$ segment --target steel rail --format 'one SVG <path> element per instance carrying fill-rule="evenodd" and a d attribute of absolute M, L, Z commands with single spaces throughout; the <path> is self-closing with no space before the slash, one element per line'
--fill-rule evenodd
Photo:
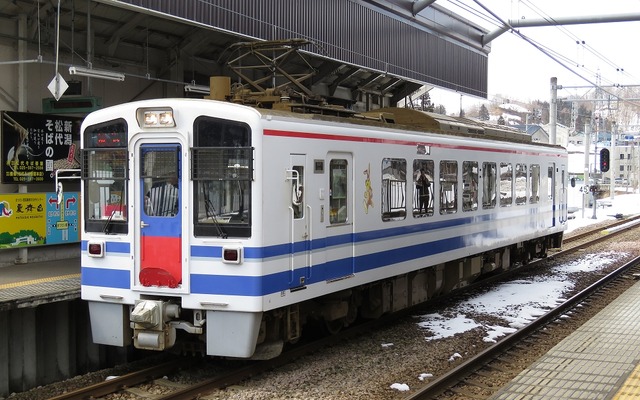
<path fill-rule="evenodd" d="M 111 379 L 89 386 L 85 387 L 50 398 L 47 400 L 84 400 L 98 398 L 111 394 L 123 389 L 141 384 L 158 378 L 166 375 L 178 369 L 186 366 L 190 364 L 191 360 L 187 358 L 177 360 L 173 360 Z"/>
<path fill-rule="evenodd" d="M 518 330 L 487 349 L 421 388 L 415 393 L 403 398 L 403 400 L 419 400 L 432 398 L 444 392 L 461 381 L 461 377 L 468 376 L 526 338 L 563 315 L 606 285 L 626 272 L 640 264 L 640 257 L 636 257 L 575 295 L 528 325 Z"/>

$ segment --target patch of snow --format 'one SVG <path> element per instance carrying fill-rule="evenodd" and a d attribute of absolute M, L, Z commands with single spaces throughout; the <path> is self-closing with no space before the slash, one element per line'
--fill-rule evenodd
<path fill-rule="evenodd" d="M 433 376 L 433 374 L 427 373 L 421 373 L 418 377 L 418 378 L 420 381 L 424 381 L 426 379 L 432 378 Z"/>
<path fill-rule="evenodd" d="M 400 391 L 409 391 L 410 389 L 408 385 L 406 384 L 395 383 L 391 385 L 390 388 L 393 389 Z"/>

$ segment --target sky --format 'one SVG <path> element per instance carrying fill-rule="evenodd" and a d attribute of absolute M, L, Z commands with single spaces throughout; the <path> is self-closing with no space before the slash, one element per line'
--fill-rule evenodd
<path fill-rule="evenodd" d="M 525 280 L 515 280 L 498 285 L 490 291 L 452 305 L 443 314 L 435 313 L 414 316 L 417 326 L 425 335 L 425 343 L 435 340 L 442 339 L 477 328 L 483 329 L 485 333 L 483 341 L 492 343 L 526 325 L 531 321 L 567 299 L 567 292 L 573 288 L 572 274 L 602 270 L 626 254 L 619 252 L 606 252 L 598 254 L 586 254 L 574 262 L 556 267 L 554 274 Z M 568 221 L 568 232 L 584 226 L 610 219 L 617 213 L 628 215 L 637 213 L 640 194 L 630 193 L 623 195 L 616 195 L 614 199 L 610 199 L 612 206 L 604 209 L 598 209 L 596 219 L 591 218 L 593 214 L 590 208 L 583 219 L 579 211 L 575 213 L 576 218 Z M 415 371 L 416 380 L 407 382 L 394 382 L 389 385 L 391 389 L 402 391 L 410 390 L 410 386 L 433 376 L 431 371 Z M 478 314 L 499 315 L 505 320 L 505 324 L 495 325 L 473 319 L 470 315 Z M 451 362 L 464 358 L 463 352 L 452 348 L 449 360 Z M 381 343 L 384 348 L 393 347 L 393 343 Z"/>
<path fill-rule="evenodd" d="M 536 27 L 520 28 L 520 32 L 546 50 L 566 66 L 560 64 L 514 33 L 506 32 L 492 41 L 488 62 L 488 87 L 489 97 L 499 94 L 522 101 L 537 100 L 550 101 L 550 77 L 557 77 L 559 86 L 592 86 L 596 81 L 596 74 L 600 73 L 602 85 L 625 84 L 640 85 L 640 56 L 635 41 L 640 35 L 640 21 L 576 25 L 566 25 L 562 27 Z M 478 3 L 487 8 L 503 20 L 573 17 L 588 17 L 627 14 L 640 14 L 640 0 L 437 0 L 438 4 L 463 16 L 491 31 L 496 30 L 496 25 L 476 17 L 461 8 L 459 4 L 466 4 L 474 10 L 487 14 Z M 432 102 L 445 105 L 448 114 L 459 112 L 461 94 L 443 89 L 434 89 L 431 93 Z M 463 94 L 462 99 L 463 109 L 482 103 L 482 99 Z M 587 89 L 573 89 L 559 90 L 558 97 L 583 94 Z"/>

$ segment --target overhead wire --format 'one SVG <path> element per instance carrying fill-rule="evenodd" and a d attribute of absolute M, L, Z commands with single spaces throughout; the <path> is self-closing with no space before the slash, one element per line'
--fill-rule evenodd
<path fill-rule="evenodd" d="M 516 29 L 511 26 L 489 10 L 481 6 L 481 11 L 475 8 L 461 0 L 448 0 L 448 3 L 472 15 L 477 18 L 482 20 L 498 29 L 508 25 L 513 34 L 525 35 L 520 32 L 515 33 Z M 526 6 L 539 15 L 551 25 L 555 25 L 565 35 L 569 37 L 573 41 L 580 42 L 579 38 L 563 26 L 558 24 L 553 18 L 546 14 L 540 9 L 526 0 L 521 0 L 517 3 L 523 2 Z M 529 37 L 527 37 L 530 42 L 541 51 L 550 53 L 556 58 L 564 60 L 567 66 L 572 65 L 580 66 L 580 62 L 572 59 L 562 53 L 558 52 L 547 46 Z M 593 71 L 582 65 L 586 72 L 596 76 L 597 71 Z"/>
<path fill-rule="evenodd" d="M 627 72 L 617 63 L 613 61 L 595 48 L 588 42 L 576 35 L 566 27 L 558 23 L 557 20 L 546 13 L 532 2 L 529 0 L 517 0 L 526 6 L 545 20 L 548 21 L 566 36 L 576 43 L 579 52 L 580 50 L 588 52 L 611 67 L 613 71 L 619 73 L 631 80 L 637 80 L 632 75 Z M 576 66 L 584 67 L 584 64 L 579 62 L 579 58 Z"/>
<path fill-rule="evenodd" d="M 514 34 L 534 47 L 561 66 L 591 85 L 600 89 L 605 93 L 616 98 L 620 97 L 612 92 L 600 84 L 598 84 L 591 79 L 584 76 L 581 72 L 577 71 L 571 66 L 567 65 L 566 60 L 564 63 L 561 59 L 569 60 L 566 56 L 562 56 L 560 53 L 554 52 L 529 37 L 513 27 L 512 25 L 500 17 L 483 4 L 480 0 L 473 0 L 475 3 L 494 18 L 500 22 L 502 27 L 506 27 Z M 637 106 L 639 105 L 637 103 L 629 102 Z M 575 65 L 575 63 L 571 63 L 571 65 Z"/>
<path fill-rule="evenodd" d="M 467 13 L 475 17 L 488 23 L 498 29 L 501 26 L 499 22 L 493 18 L 490 14 L 480 12 L 480 11 L 472 7 L 468 4 L 461 0 L 447 0 L 451 5 L 462 10 Z"/>

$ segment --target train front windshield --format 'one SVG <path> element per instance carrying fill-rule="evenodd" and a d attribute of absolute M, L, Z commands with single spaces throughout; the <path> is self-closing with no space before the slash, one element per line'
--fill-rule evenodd
<path fill-rule="evenodd" d="M 84 133 L 83 166 L 82 170 L 84 186 L 84 209 L 87 232 L 127 233 L 127 184 L 128 180 L 127 125 L 124 120 L 120 119 L 88 127 Z"/>
<path fill-rule="evenodd" d="M 196 119 L 194 123 L 194 142 L 195 146 L 192 150 L 192 177 L 196 199 L 194 203 L 194 232 L 196 236 L 241 237 L 251 237 L 251 185 L 253 174 L 253 151 L 249 126 L 243 123 L 204 116 Z"/>
<path fill-rule="evenodd" d="M 192 187 L 193 199 L 184 199 L 185 204 L 193 213 L 194 236 L 233 237 L 251 237 L 251 195 L 253 175 L 253 152 L 250 127 L 245 123 L 210 117 L 202 116 L 193 121 L 193 146 L 190 150 L 190 174 L 188 178 Z M 84 132 L 83 169 L 85 227 L 87 232 L 128 233 L 128 219 L 134 216 L 127 215 L 130 178 L 130 167 L 128 157 L 128 128 L 125 120 L 119 119 L 86 127 Z"/>

